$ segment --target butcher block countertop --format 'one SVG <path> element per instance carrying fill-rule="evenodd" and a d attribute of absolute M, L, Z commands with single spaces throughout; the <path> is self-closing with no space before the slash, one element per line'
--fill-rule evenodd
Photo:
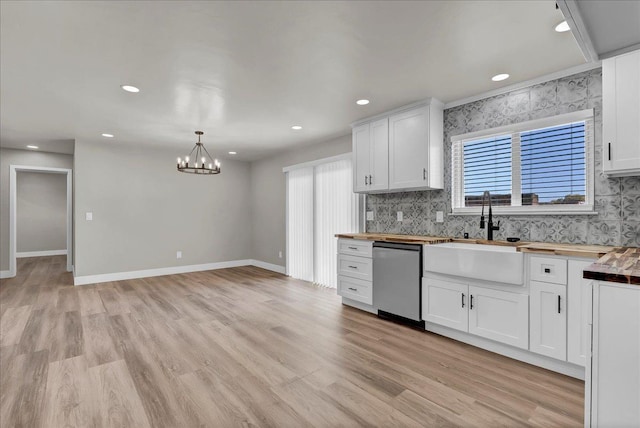
<path fill-rule="evenodd" d="M 346 234 L 336 234 L 335 236 L 339 238 L 348 238 L 362 240 L 393 242 L 403 243 L 424 244 L 434 244 L 450 242 L 453 240 L 447 237 L 436 237 L 422 236 L 406 235 L 390 234 L 368 233 L 348 233 Z"/>
<path fill-rule="evenodd" d="M 640 248 L 635 247 L 633 248 L 619 248 L 606 254 L 597 261 L 584 270 L 584 278 L 612 282 L 640 285 Z"/>
<path fill-rule="evenodd" d="M 520 241 L 513 243 L 505 241 L 490 241 L 482 239 L 468 239 L 441 237 L 373 233 L 348 233 L 334 235 L 339 238 L 347 238 L 363 240 L 394 242 L 424 244 L 436 244 L 450 242 L 456 242 L 476 244 L 483 244 L 513 246 L 517 247 L 517 251 L 523 252 L 552 255 L 558 255 L 591 258 L 597 259 L 617 249 L 618 247 L 590 245 L 532 242 L 528 242 Z"/>

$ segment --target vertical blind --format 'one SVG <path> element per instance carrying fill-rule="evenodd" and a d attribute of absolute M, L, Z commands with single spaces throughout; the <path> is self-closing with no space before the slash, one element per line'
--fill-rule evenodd
<path fill-rule="evenodd" d="M 313 197 L 314 177 L 314 168 L 302 168 L 289 171 L 287 175 L 287 256 L 287 274 L 295 278 L 312 281 L 314 273 L 313 268 L 313 235 L 314 231 L 313 222 L 313 209 L 314 201 Z"/>
<path fill-rule="evenodd" d="M 290 170 L 287 174 L 288 202 L 287 226 L 288 230 L 287 255 L 287 274 L 295 278 L 311 281 L 332 288 L 336 288 L 337 265 L 336 261 L 337 247 L 336 233 L 354 232 L 358 231 L 358 195 L 354 194 L 352 187 L 353 182 L 351 160 L 344 159 L 321 164 L 314 167 Z"/>

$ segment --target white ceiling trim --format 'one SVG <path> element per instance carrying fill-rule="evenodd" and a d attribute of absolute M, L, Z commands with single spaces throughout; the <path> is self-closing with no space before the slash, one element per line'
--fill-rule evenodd
<path fill-rule="evenodd" d="M 599 57 L 595 49 L 580 13 L 576 0 L 558 0 L 556 4 L 557 4 L 564 16 L 575 39 L 587 62 L 597 61 Z"/>
<path fill-rule="evenodd" d="M 580 73 L 601 67 L 601 61 L 594 61 L 565 69 L 560 71 L 547 74 L 539 77 L 489 91 L 484 92 L 479 94 L 450 102 L 445 104 L 443 108 L 448 109 L 473 102 L 494 96 L 514 91 L 538 84 Z"/>

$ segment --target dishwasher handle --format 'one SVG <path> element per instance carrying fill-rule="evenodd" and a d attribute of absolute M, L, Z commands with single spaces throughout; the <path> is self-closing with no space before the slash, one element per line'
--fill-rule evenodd
<path fill-rule="evenodd" d="M 415 244 L 397 243 L 381 241 L 374 241 L 373 246 L 375 248 L 380 248 L 400 250 L 413 251 L 420 252 L 422 249 L 422 244 Z"/>

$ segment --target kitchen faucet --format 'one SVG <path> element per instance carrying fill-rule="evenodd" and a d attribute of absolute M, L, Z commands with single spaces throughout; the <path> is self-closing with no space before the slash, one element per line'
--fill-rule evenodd
<path fill-rule="evenodd" d="M 485 219 L 484 215 L 485 199 L 486 197 L 488 200 L 488 215 L 487 240 L 493 240 L 493 231 L 499 230 L 500 220 L 494 227 L 492 216 L 492 212 L 491 195 L 489 191 L 484 191 L 482 198 L 482 211 L 480 221 L 480 228 L 483 229 L 485 228 Z"/>

